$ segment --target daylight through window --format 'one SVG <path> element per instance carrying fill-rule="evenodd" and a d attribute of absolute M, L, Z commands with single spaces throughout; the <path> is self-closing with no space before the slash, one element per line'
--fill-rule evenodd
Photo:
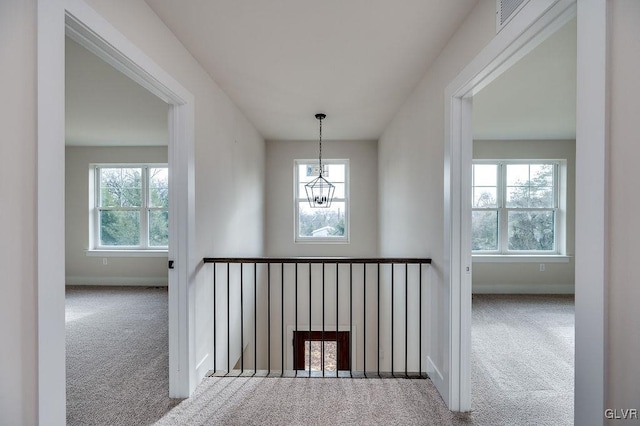
<path fill-rule="evenodd" d="M 558 220 L 559 196 L 559 175 L 560 161 L 478 161 L 473 163 L 472 204 L 472 249 L 475 253 L 516 254 L 539 253 L 554 254 L 559 252 L 559 238 L 562 231 Z"/>
<path fill-rule="evenodd" d="M 168 208 L 169 204 L 168 185 L 168 167 L 164 165 L 129 165 L 125 166 L 103 165 L 95 165 L 94 170 L 94 207 L 93 215 L 94 249 L 166 249 L 168 245 Z"/>
<path fill-rule="evenodd" d="M 311 160 L 296 160 L 294 169 L 295 195 L 294 193 L 296 216 L 296 241 L 348 241 L 348 228 L 349 224 L 348 207 L 348 160 L 323 160 L 323 176 L 336 187 L 333 200 L 329 208 L 314 208 L 309 205 L 304 186 L 318 176 L 319 172 L 318 162 Z"/>

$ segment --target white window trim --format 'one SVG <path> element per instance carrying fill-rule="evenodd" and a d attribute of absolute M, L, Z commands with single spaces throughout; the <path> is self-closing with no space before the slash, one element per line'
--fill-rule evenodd
<path fill-rule="evenodd" d="M 482 159 L 480 160 L 473 160 L 472 164 L 498 164 L 497 189 L 497 208 L 472 208 L 471 211 L 498 211 L 498 250 L 472 250 L 472 257 L 475 262 L 486 263 L 511 262 L 524 262 L 526 257 L 533 261 L 546 260 L 551 263 L 554 258 L 559 262 L 569 262 L 570 258 L 566 253 L 566 177 L 567 159 Z M 510 164 L 554 164 L 554 208 L 507 208 L 505 200 L 506 196 L 506 167 Z M 554 251 L 536 251 L 508 250 L 508 222 L 506 218 L 508 211 L 554 211 Z"/>
<path fill-rule="evenodd" d="M 298 168 L 299 164 L 318 164 L 318 159 L 296 159 L 294 162 L 294 190 L 293 194 L 294 202 L 294 242 L 301 244 L 348 244 L 350 241 L 350 182 L 350 170 L 349 159 L 323 159 L 323 164 L 345 164 L 345 177 L 344 181 L 345 189 L 345 198 L 334 198 L 333 201 L 341 202 L 345 202 L 345 235 L 340 237 L 317 237 L 299 236 L 299 202 L 308 202 L 306 194 L 298 194 L 299 181 Z M 328 179 L 331 183 L 330 175 Z"/>
<path fill-rule="evenodd" d="M 167 249 L 162 250 L 152 249 L 139 250 L 137 249 L 129 249 L 125 250 L 117 249 L 113 250 L 99 249 L 92 250 L 86 250 L 85 253 L 87 257 L 150 257 L 148 258 L 157 257 L 162 257 L 167 258 L 168 254 Z"/>
<path fill-rule="evenodd" d="M 148 212 L 152 210 L 166 210 L 162 208 L 148 207 L 148 169 L 153 168 L 168 168 L 168 163 L 91 163 L 89 177 L 89 249 L 85 251 L 87 256 L 115 257 L 124 255 L 132 257 L 162 257 L 167 256 L 169 246 L 149 246 L 148 239 Z M 96 171 L 101 168 L 142 168 L 142 192 L 143 206 L 136 208 L 131 208 L 132 211 L 140 211 L 140 245 L 134 246 L 105 246 L 100 244 L 99 210 L 110 210 L 99 207 L 99 175 Z"/>
<path fill-rule="evenodd" d="M 573 257 L 565 255 L 506 255 L 496 254 L 492 255 L 478 254 L 473 254 L 472 259 L 473 263 L 569 263 Z"/>

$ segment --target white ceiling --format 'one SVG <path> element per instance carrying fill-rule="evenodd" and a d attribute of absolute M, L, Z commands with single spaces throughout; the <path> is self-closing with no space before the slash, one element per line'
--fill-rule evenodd
<path fill-rule="evenodd" d="M 303 0 L 222 0 L 198 1 L 146 0 L 267 139 L 317 139 L 317 121 L 313 115 L 319 111 L 328 113 L 322 136 L 327 139 L 377 139 L 476 1 L 460 0 L 443 2 L 439 0 L 328 0 L 319 4 Z M 575 138 L 576 25 L 574 19 L 474 97 L 474 137 L 478 139 L 556 139 Z M 67 145 L 166 145 L 168 140 L 167 105 L 140 86 L 71 40 L 66 41 L 66 107 Z"/>
<path fill-rule="evenodd" d="M 181 0 L 145 0 L 212 77 L 227 93 L 266 139 L 317 139 L 316 111 L 327 113 L 323 134 L 328 139 L 377 139 L 398 109 L 423 76 L 449 39 L 475 5 L 478 0 L 269 0 Z"/>
<path fill-rule="evenodd" d="M 100 146 L 147 145 L 168 145 L 168 105 L 142 87 L 72 40 L 66 37 L 66 78 L 65 87 L 66 141 L 66 145 Z"/>
<path fill-rule="evenodd" d="M 576 101 L 576 20 L 573 19 L 551 36 L 479 93 L 473 99 L 474 139 L 575 139 Z"/>

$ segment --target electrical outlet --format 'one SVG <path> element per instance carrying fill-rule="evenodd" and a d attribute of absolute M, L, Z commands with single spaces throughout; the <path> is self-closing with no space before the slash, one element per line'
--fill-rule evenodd
<path fill-rule="evenodd" d="M 107 258 L 103 258 L 102 261 L 103 265 L 108 265 L 108 260 Z"/>
<path fill-rule="evenodd" d="M 541 269 L 538 269 L 542 272 L 546 271 L 545 270 L 545 264 L 543 263 L 541 263 L 539 268 Z"/>

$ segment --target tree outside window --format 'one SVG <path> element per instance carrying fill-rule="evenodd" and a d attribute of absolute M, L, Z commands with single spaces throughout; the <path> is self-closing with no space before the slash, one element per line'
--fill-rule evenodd
<path fill-rule="evenodd" d="M 558 173 L 559 162 L 515 162 L 504 161 L 502 162 L 478 162 L 473 165 L 472 236 L 472 250 L 476 252 L 501 253 L 500 254 L 538 252 L 553 253 L 558 251 L 557 234 L 557 217 L 559 192 Z"/>
<path fill-rule="evenodd" d="M 96 203 L 95 210 L 97 217 L 95 221 L 96 248 L 166 248 L 168 244 L 168 169 L 165 165 L 157 166 L 144 165 L 142 166 L 95 166 L 96 186 Z"/>

